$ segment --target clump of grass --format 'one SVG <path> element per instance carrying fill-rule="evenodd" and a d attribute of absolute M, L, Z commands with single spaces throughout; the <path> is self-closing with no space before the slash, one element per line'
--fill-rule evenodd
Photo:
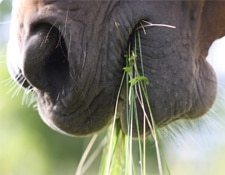
<path fill-rule="evenodd" d="M 124 74 L 121 83 L 117 99 L 117 103 L 115 108 L 115 112 L 112 124 L 108 131 L 108 134 L 105 139 L 106 139 L 105 146 L 103 152 L 99 171 L 99 175 L 121 175 L 119 174 L 128 175 L 138 174 L 143 175 L 151 175 L 151 172 L 147 172 L 148 161 L 147 158 L 147 149 L 146 144 L 148 137 L 152 137 L 154 141 L 154 145 L 157 159 L 158 170 L 158 174 L 162 175 L 166 174 L 170 174 L 169 169 L 167 165 L 161 144 L 160 137 L 157 126 L 154 121 L 154 118 L 151 111 L 150 101 L 147 90 L 147 86 L 150 80 L 145 75 L 143 63 L 142 53 L 141 46 L 141 42 L 139 30 L 143 28 L 144 34 L 146 34 L 145 27 L 159 26 L 164 27 L 168 27 L 175 28 L 172 26 L 161 24 L 153 24 L 146 21 L 141 21 L 140 26 L 136 28 L 134 35 L 134 45 L 129 45 L 128 53 L 125 57 L 126 61 L 126 65 L 124 68 Z M 125 135 L 121 127 L 121 123 L 119 119 L 117 119 L 118 114 L 117 113 L 118 101 L 121 89 L 123 84 L 127 85 L 126 86 L 126 112 L 128 133 L 129 134 Z M 139 129 L 137 105 L 140 105 L 143 113 L 143 134 L 139 134 Z M 133 141 L 133 126 L 134 120 L 137 125 L 137 129 L 138 141 Z M 138 151 L 138 159 L 139 159 L 138 166 L 134 161 L 133 155 Z M 134 142 L 138 142 L 138 150 L 134 149 Z M 151 135 L 147 137 L 146 130 L 150 130 Z M 137 61 L 139 61 L 139 66 L 137 65 Z"/>

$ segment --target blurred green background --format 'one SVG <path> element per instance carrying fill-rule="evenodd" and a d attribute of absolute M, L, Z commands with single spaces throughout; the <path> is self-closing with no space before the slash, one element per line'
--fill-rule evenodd
<path fill-rule="evenodd" d="M 7 71 L 6 62 L 6 44 L 8 37 L 8 28 L 10 21 L 11 0 L 0 1 L 0 90 L 0 175 L 70 175 L 74 174 L 79 161 L 87 145 L 89 138 L 75 138 L 62 135 L 52 130 L 44 124 L 38 115 L 37 111 L 31 107 L 22 104 L 23 94 L 22 90 L 16 97 L 13 92 L 18 88 L 8 84 L 10 77 Z M 176 133 L 176 129 L 168 129 L 164 131 L 165 138 L 164 145 L 166 158 L 172 175 L 198 175 L 202 174 L 207 175 L 225 175 L 225 126 L 224 122 L 225 114 L 225 106 L 224 80 L 222 77 L 220 81 L 218 100 L 215 105 L 208 115 L 194 124 L 193 127 L 182 128 Z M 97 169 L 91 169 L 90 174 L 96 174 Z M 100 161 L 96 161 L 96 167 Z M 152 161 L 150 166 L 154 165 Z M 152 151 L 150 154 L 154 154 Z"/>

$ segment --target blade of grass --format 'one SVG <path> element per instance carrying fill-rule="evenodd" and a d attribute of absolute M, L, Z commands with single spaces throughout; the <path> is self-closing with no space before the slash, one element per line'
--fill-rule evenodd
<path fill-rule="evenodd" d="M 145 77 L 144 70 L 142 54 L 141 45 L 140 34 L 138 31 L 134 36 L 135 43 L 134 46 L 134 51 L 132 51 L 132 54 L 129 54 L 128 63 L 126 66 L 126 72 L 131 72 L 125 77 L 128 77 L 128 82 L 131 84 L 128 84 L 129 88 L 129 93 L 127 96 L 129 100 L 128 105 L 132 105 L 132 102 L 129 102 L 133 99 L 132 96 L 136 95 L 143 112 L 144 116 L 143 125 L 143 140 L 142 138 L 143 144 L 143 156 L 139 156 L 142 160 L 143 165 L 142 166 L 142 174 L 146 174 L 146 139 L 145 137 L 146 125 L 145 121 L 147 121 L 149 127 L 153 138 L 154 140 L 156 150 L 158 166 L 159 174 L 163 175 L 163 163 L 165 163 L 166 165 L 166 172 L 170 175 L 169 170 L 167 165 L 165 159 L 164 161 L 165 157 L 160 154 L 162 151 L 161 150 L 160 141 L 159 143 L 160 137 L 158 131 L 158 129 L 154 121 L 154 119 L 151 111 L 150 102 L 147 90 L 147 85 L 149 82 L 147 77 Z M 141 65 L 141 73 L 139 73 L 139 71 L 136 60 L 137 59 L 137 43 L 136 36 L 138 39 L 139 54 Z M 153 24 L 149 23 L 147 27 L 154 26 L 159 26 L 175 28 L 173 26 L 157 24 Z M 136 93 L 134 95 L 133 92 L 132 87 L 134 87 Z M 131 109 L 128 109 L 128 113 L 134 109 L 131 106 Z M 145 103 L 147 103 L 147 109 L 146 111 Z M 147 116 L 147 111 L 148 109 L 149 116 Z M 143 28 L 145 27 L 147 26 L 143 26 Z M 137 118 L 137 116 L 134 117 Z M 130 53 L 130 48 L 129 51 Z M 162 159 L 163 156 L 163 161 Z"/>
<path fill-rule="evenodd" d="M 120 85 L 119 90 L 117 97 L 115 109 L 112 125 L 109 130 L 109 136 L 107 136 L 109 141 L 109 142 L 106 146 L 104 151 L 103 152 L 102 161 L 100 168 L 100 174 L 105 175 L 111 174 L 114 166 L 115 167 L 118 167 L 120 163 L 118 160 L 118 166 L 114 163 L 117 162 L 113 160 L 114 156 L 115 153 L 119 151 L 119 149 L 117 149 L 117 145 L 119 142 L 119 146 L 121 144 L 120 141 L 124 141 L 126 139 L 122 138 L 126 136 L 124 134 L 122 131 L 117 121 L 116 123 L 118 107 L 120 93 L 122 88 L 124 78 L 124 74 Z M 116 169 L 118 168 L 114 168 Z"/>
<path fill-rule="evenodd" d="M 103 138 L 99 145 L 98 146 L 93 152 L 87 160 L 85 164 L 83 166 L 82 170 L 82 174 L 84 174 L 96 159 L 98 155 L 99 155 L 106 143 L 106 138 Z"/>
<path fill-rule="evenodd" d="M 94 143 L 98 136 L 99 135 L 95 134 L 90 141 L 86 149 L 85 148 L 85 152 L 84 152 L 77 168 L 75 175 L 82 175 L 83 173 L 82 174 L 83 168 L 83 166 L 91 149 Z"/>

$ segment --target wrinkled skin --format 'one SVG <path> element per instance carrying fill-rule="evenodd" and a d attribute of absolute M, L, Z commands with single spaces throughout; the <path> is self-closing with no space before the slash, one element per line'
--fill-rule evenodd
<path fill-rule="evenodd" d="M 150 82 L 147 87 L 154 119 L 158 126 L 163 126 L 178 119 L 191 119 L 199 117 L 208 111 L 215 100 L 217 83 L 214 72 L 205 59 L 210 45 L 215 39 L 225 35 L 225 2 L 184 1 L 165 2 L 159 1 L 99 1 L 95 0 L 89 1 L 63 0 L 16 0 L 14 7 L 11 35 L 8 50 L 8 66 L 12 76 L 26 88 L 32 88 L 37 95 L 38 110 L 43 120 L 54 129 L 68 134 L 80 136 L 94 133 L 108 126 L 112 121 L 117 97 L 125 63 L 124 55 L 126 54 L 131 37 L 139 22 L 143 19 L 155 24 L 167 24 L 176 26 L 176 30 L 166 27 L 145 27 L 146 34 L 140 29 L 141 43 L 145 72 Z M 124 114 L 124 105 L 126 100 L 123 89 L 119 99 L 119 112 Z M 127 133 L 126 115 L 119 115 L 124 132 Z M 139 119 L 142 123 L 142 113 L 139 109 Z M 140 124 L 140 128 L 142 134 L 142 124 Z M 136 128 L 133 136 L 137 134 Z"/>

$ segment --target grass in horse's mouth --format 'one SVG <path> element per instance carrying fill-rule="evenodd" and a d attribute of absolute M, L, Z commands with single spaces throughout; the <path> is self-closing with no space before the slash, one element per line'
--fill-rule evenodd
<path fill-rule="evenodd" d="M 158 174 L 162 175 L 165 174 L 170 174 L 160 142 L 160 138 L 157 126 L 155 124 L 151 110 L 150 101 L 149 101 L 146 87 L 150 80 L 144 75 L 144 67 L 142 61 L 142 55 L 140 34 L 139 31 L 142 30 L 146 34 L 145 28 L 154 26 L 175 28 L 174 26 L 148 23 L 147 21 L 141 20 L 135 28 L 133 33 L 130 38 L 128 50 L 125 56 L 126 61 L 126 66 L 123 68 L 124 72 L 117 98 L 117 104 L 116 104 L 114 116 L 112 124 L 108 129 L 108 133 L 98 147 L 93 153 L 85 165 L 85 161 L 97 136 L 98 135 L 94 135 L 83 156 L 77 170 L 76 174 L 83 174 L 85 169 L 87 168 L 87 164 L 89 165 L 91 161 L 90 160 L 94 161 L 94 157 L 101 148 L 103 148 L 102 158 L 100 164 L 99 175 L 115 175 L 119 174 L 130 175 L 136 174 L 145 175 L 150 174 L 147 171 L 148 158 L 146 144 L 148 137 L 152 137 L 154 144 L 157 159 L 158 169 Z M 123 85 L 126 85 L 126 109 L 127 125 L 128 131 L 127 135 L 122 131 L 121 124 L 117 113 L 119 97 Z M 140 105 L 143 112 L 143 133 L 142 136 L 139 132 L 138 120 L 137 105 Z M 136 120 L 138 136 L 137 140 L 133 140 L 133 130 L 132 126 L 134 121 Z M 134 155 L 138 153 L 138 166 L 134 160 Z M 138 58 L 141 63 L 141 68 L 138 68 L 137 63 Z M 147 136 L 146 130 L 150 130 L 150 136 Z M 135 144 L 139 146 L 137 151 Z M 137 54 L 137 49 L 141 53 Z"/>

